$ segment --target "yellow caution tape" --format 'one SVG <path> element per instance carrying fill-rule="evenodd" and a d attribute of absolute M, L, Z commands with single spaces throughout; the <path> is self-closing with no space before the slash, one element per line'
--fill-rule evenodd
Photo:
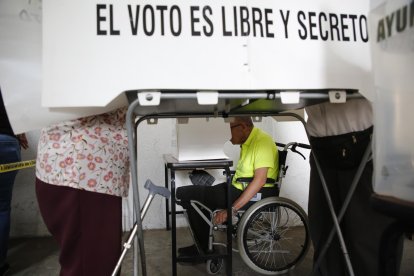
<path fill-rule="evenodd" d="M 14 162 L 16 163 L 1 164 L 0 167 L 0 173 L 3 173 L 11 171 L 18 170 L 35 166 L 36 162 L 36 160 L 27 160 L 29 161 Z"/>

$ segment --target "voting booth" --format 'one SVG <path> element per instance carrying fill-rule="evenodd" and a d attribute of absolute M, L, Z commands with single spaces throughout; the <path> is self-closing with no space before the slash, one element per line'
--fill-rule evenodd
<path fill-rule="evenodd" d="M 414 29 L 413 25 L 414 11 L 414 1 L 385 1 L 371 11 L 372 33 L 374 38 L 371 44 L 372 48 L 373 71 L 375 78 L 376 93 L 374 102 L 375 114 L 375 155 L 376 167 L 374 187 L 376 193 L 397 198 L 414 203 L 414 128 L 410 121 L 413 115 L 412 106 L 414 99 L 414 81 L 413 77 L 414 67 Z M 385 22 L 390 22 L 390 18 L 394 18 L 392 25 Z"/>
<path fill-rule="evenodd" d="M 414 99 L 413 95 L 414 83 L 413 77 L 414 65 L 414 1 L 379 1 L 371 10 L 371 33 L 375 36 L 375 40 L 371 41 L 372 48 L 373 70 L 376 90 L 374 103 L 375 125 L 374 131 L 375 135 L 374 154 L 375 159 L 374 192 L 371 203 L 377 210 L 397 219 L 396 223 L 386 234 L 381 241 L 383 251 L 381 255 L 382 271 L 388 274 L 388 268 L 385 264 L 387 259 L 391 257 L 387 252 L 392 252 L 400 241 L 400 237 L 406 232 L 414 231 L 414 135 L 414 128 L 411 122 L 413 115 L 412 103 Z"/>
<path fill-rule="evenodd" d="M 406 232 L 414 232 L 414 224 L 414 128 L 411 122 L 413 115 L 412 107 L 414 83 L 412 75 L 414 68 L 414 29 L 413 25 L 414 13 L 414 1 L 383 1 L 371 11 L 372 33 L 376 35 L 376 39 L 372 43 L 373 70 L 375 77 L 376 94 L 374 103 L 375 119 L 375 139 L 374 152 L 375 160 L 374 193 L 372 197 L 372 204 L 377 210 L 397 219 L 396 223 L 381 240 L 383 251 L 381 258 L 384 265 L 380 268 L 387 273 L 386 260 L 390 258 L 387 252 L 392 252 L 400 241 L 400 237 Z M 393 24 L 384 22 L 392 22 L 391 17 L 396 19 Z"/>
<path fill-rule="evenodd" d="M 413 1 L 348 1 L 345 8 L 342 1 L 308 1 L 300 0 L 280 2 L 261 0 L 247 2 L 238 0 L 222 1 L 217 0 L 168 2 L 161 0 L 142 2 L 61 0 L 31 1 L 29 8 L 24 1 L 0 1 L 0 31 L 7 35 L 0 43 L 0 83 L 10 120 L 17 133 L 46 126 L 54 122 L 102 113 L 119 106 L 129 104 L 128 119 L 130 138 L 136 137 L 136 119 L 155 118 L 226 117 L 230 115 L 252 115 L 267 116 L 327 101 L 343 102 L 352 98 L 364 97 L 373 102 L 375 114 L 375 193 L 400 200 L 409 207 L 414 201 L 414 130 L 409 121 L 413 113 L 410 105 L 413 98 Z M 132 183 L 140 248 L 143 253 L 142 227 L 137 176 L 139 169 L 135 154 L 131 154 Z M 136 152 L 136 140 L 130 139 L 130 152 Z M 25 35 L 17 37 L 15 33 L 16 28 Z M 23 105 L 29 112 L 17 112 Z M 145 268 L 145 253 L 141 255 L 142 264 Z"/>

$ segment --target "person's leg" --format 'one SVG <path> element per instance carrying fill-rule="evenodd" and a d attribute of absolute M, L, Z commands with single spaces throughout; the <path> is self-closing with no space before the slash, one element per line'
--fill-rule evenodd
<path fill-rule="evenodd" d="M 50 232 L 58 242 L 60 249 L 59 261 L 61 266 L 60 276 L 112 275 L 111 274 L 121 253 L 122 225 L 122 199 L 118 197 L 47 184 L 36 178 L 36 192 L 41 213 L 44 221 Z"/>
<path fill-rule="evenodd" d="M 383 236 L 387 229 L 395 223 L 395 220 L 380 213 L 374 210 L 370 203 L 370 198 L 373 192 L 372 185 L 372 181 L 373 165 L 371 160 L 367 165 L 361 177 L 357 187 L 354 193 L 344 218 L 344 227 L 347 234 L 346 241 L 350 255 L 355 275 L 379 275 L 379 262 L 381 254 L 380 243 Z M 393 252 L 387 252 L 394 257 L 386 260 L 388 269 L 392 268 L 398 276 L 398 268 L 400 263 L 399 254 L 402 250 L 402 243 L 396 239 Z M 342 192 L 344 197 L 355 174 L 355 170 L 351 170 L 342 173 L 340 180 L 340 186 L 344 188 Z M 402 239 L 402 230 L 400 236 Z"/>
<path fill-rule="evenodd" d="M 85 191 L 81 191 L 80 196 L 80 222 L 82 233 L 80 242 L 82 246 L 82 255 L 83 275 L 111 275 L 121 254 L 122 244 L 122 198 L 120 197 L 96 193 Z"/>
<path fill-rule="evenodd" d="M 332 230 L 333 224 L 332 216 L 328 206 L 326 198 L 313 156 L 310 156 L 310 161 L 311 169 L 308 208 L 308 213 L 310 233 L 314 249 L 314 266 L 321 252 L 325 245 L 330 232 Z M 317 270 L 315 275 L 322 275 L 326 276 L 333 275 L 345 275 L 345 267 L 337 236 L 335 235 Z M 336 174 L 335 170 L 331 169 L 327 167 L 323 167 L 323 175 L 327 183 L 334 206 L 337 211 L 339 204 Z"/>
<path fill-rule="evenodd" d="M 383 232 L 379 248 L 379 255 L 378 266 L 379 276 L 392 276 L 399 275 L 400 268 L 403 251 L 404 235 L 404 226 L 400 223 L 396 221 L 396 222 L 388 226 L 388 228 Z"/>
<path fill-rule="evenodd" d="M 194 236 L 195 242 L 205 254 L 208 250 L 209 226 L 204 220 L 190 204 L 190 200 L 195 200 L 200 202 L 206 205 L 207 198 L 214 193 L 219 197 L 223 194 L 225 195 L 225 185 L 220 184 L 213 186 L 189 186 L 179 187 L 176 192 L 176 196 L 178 203 L 186 209 L 190 227 Z M 196 253 L 190 246 L 188 252 L 185 252 L 185 256 L 188 253 Z M 208 218 L 209 218 L 208 212 L 203 212 Z M 212 208 L 211 203 L 206 207 Z"/>
<path fill-rule="evenodd" d="M 81 252 L 80 239 L 81 234 L 80 221 L 79 190 L 67 187 L 62 187 L 45 183 L 36 178 L 36 192 L 39 208 L 44 221 L 50 233 L 56 240 L 60 248 L 59 261 L 61 267 L 60 276 L 81 275 L 82 267 L 81 268 L 80 255 L 76 252 Z"/>
<path fill-rule="evenodd" d="M 193 232 L 196 242 L 204 252 L 208 251 L 209 225 L 204 220 L 190 204 L 190 200 L 195 200 L 202 203 L 212 210 L 226 207 L 227 191 L 227 183 L 223 183 L 212 186 L 190 186 L 180 187 L 177 189 L 176 196 L 177 200 L 179 200 L 178 204 L 182 205 L 187 210 L 190 226 Z M 232 190 L 232 202 L 239 196 L 241 192 L 233 187 Z M 207 213 L 207 217 L 209 217 Z"/>
<path fill-rule="evenodd" d="M 0 268 L 5 265 L 7 254 L 8 243 L 10 228 L 10 216 L 11 208 L 12 192 L 14 181 L 18 171 L 15 171 L 0 173 Z M 16 138 L 6 135 L 0 135 L 0 164 L 5 164 L 17 162 L 21 161 L 20 154 L 20 146 Z"/>

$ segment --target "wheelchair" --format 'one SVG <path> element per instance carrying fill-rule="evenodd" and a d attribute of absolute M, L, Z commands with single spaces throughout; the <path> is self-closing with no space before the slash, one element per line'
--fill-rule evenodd
<path fill-rule="evenodd" d="M 275 196 L 270 196 L 255 202 L 251 201 L 232 218 L 233 230 L 232 235 L 236 242 L 238 249 L 233 248 L 232 251 L 238 251 L 244 263 L 254 271 L 261 274 L 268 275 L 277 275 L 284 274 L 294 269 L 303 259 L 307 254 L 310 244 L 308 220 L 306 213 L 298 204 L 287 198 L 279 197 L 280 188 L 287 171 L 286 159 L 289 151 L 297 153 L 306 159 L 304 155 L 297 151 L 296 147 L 310 149 L 309 145 L 293 142 L 286 144 L 277 143 L 279 154 L 279 175 L 277 180 L 272 180 L 275 185 Z M 210 227 L 209 243 L 209 250 L 213 250 L 213 245 L 218 246 L 227 246 L 224 244 L 214 242 L 214 231 L 226 230 L 226 225 L 214 225 L 211 219 L 204 215 L 203 211 L 207 211 L 212 219 L 218 210 L 211 210 L 200 202 L 192 200 L 191 205 Z M 213 275 L 219 273 L 224 264 L 224 259 L 220 258 L 215 258 L 207 260 L 207 272 Z M 241 178 L 236 180 L 244 185 L 248 185 L 252 178 Z"/>

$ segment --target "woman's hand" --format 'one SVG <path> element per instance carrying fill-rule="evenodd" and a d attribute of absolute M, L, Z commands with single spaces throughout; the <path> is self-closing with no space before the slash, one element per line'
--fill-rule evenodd
<path fill-rule="evenodd" d="M 29 146 L 27 139 L 25 134 L 23 133 L 24 134 L 20 134 L 16 135 L 21 147 L 24 149 L 27 149 Z"/>

